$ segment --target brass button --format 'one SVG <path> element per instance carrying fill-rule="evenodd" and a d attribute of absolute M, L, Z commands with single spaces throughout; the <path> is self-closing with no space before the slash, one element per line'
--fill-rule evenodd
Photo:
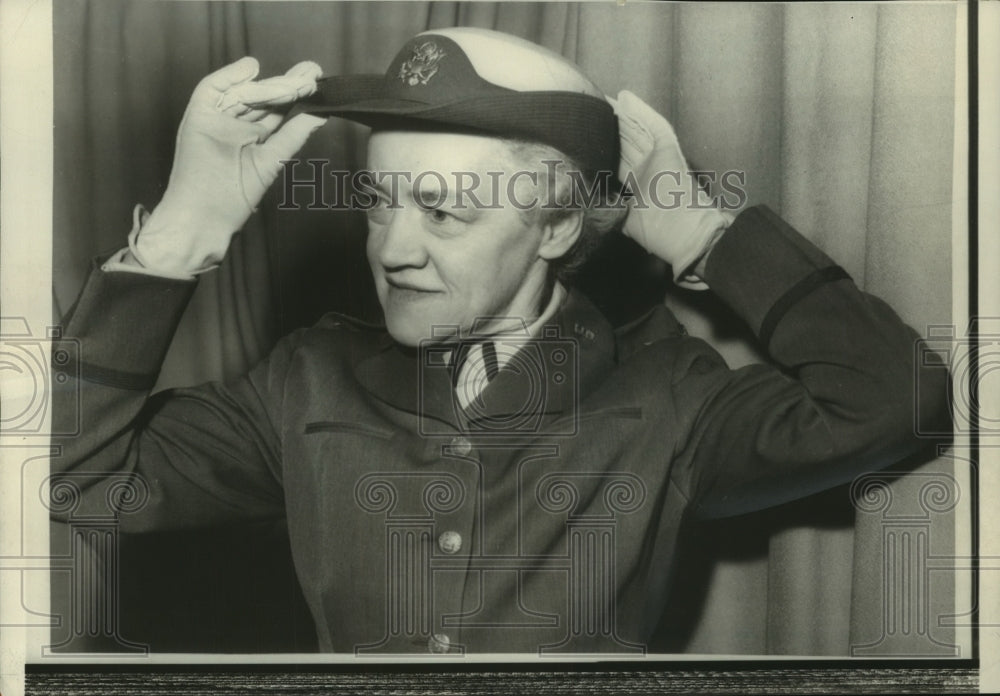
<path fill-rule="evenodd" d="M 451 439 L 451 446 L 454 452 L 459 455 L 462 456 L 468 455 L 472 450 L 472 443 L 464 436 L 457 435 Z"/>
<path fill-rule="evenodd" d="M 441 654 L 449 652 L 450 648 L 450 639 L 448 635 L 444 634 L 433 634 L 428 641 L 428 651 L 435 654 Z"/>
<path fill-rule="evenodd" d="M 458 532 L 452 531 L 444 531 L 439 537 L 438 541 L 439 547 L 444 553 L 451 554 L 457 553 L 462 548 L 462 537 Z"/>

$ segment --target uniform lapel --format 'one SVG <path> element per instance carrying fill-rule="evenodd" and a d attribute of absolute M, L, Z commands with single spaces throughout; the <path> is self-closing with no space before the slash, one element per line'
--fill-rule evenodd
<path fill-rule="evenodd" d="M 355 375 L 359 382 L 373 397 L 394 407 L 422 418 L 430 418 L 457 428 L 458 419 L 446 354 L 421 348 L 408 348 L 395 343 L 387 333 L 381 348 L 374 354 L 359 361 L 354 368 Z"/>
<path fill-rule="evenodd" d="M 529 430 L 558 418 L 573 415 L 580 402 L 604 379 L 614 366 L 615 344 L 612 327 L 591 302 L 576 290 L 571 290 L 559 310 L 543 328 L 543 334 L 522 347 L 501 370 L 465 412 L 472 426 L 488 430 L 511 428 Z M 459 407 L 455 398 L 448 367 L 449 350 L 443 349 L 402 347 L 386 335 L 377 352 L 359 361 L 354 370 L 359 383 L 376 399 L 422 418 L 429 418 L 460 428 Z M 501 339 L 496 350 L 505 350 Z"/>
<path fill-rule="evenodd" d="M 580 403 L 606 376 L 614 366 L 615 344 L 612 327 L 588 299 L 576 291 L 570 291 L 559 310 L 543 328 L 542 334 L 521 348 L 488 385 L 467 411 L 472 423 L 484 429 L 494 430 L 510 427 L 533 432 L 555 419 L 574 416 Z M 504 350 L 502 341 L 497 341 L 497 351 Z"/>

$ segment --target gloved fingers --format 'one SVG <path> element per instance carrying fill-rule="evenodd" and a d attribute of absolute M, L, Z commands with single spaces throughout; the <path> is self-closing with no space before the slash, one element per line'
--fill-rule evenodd
<path fill-rule="evenodd" d="M 223 112 L 227 115 L 230 115 L 245 123 L 259 123 L 271 116 L 275 116 L 274 123 L 275 128 L 283 117 L 282 114 L 266 109 L 256 109 L 243 104 L 237 104 Z"/>
<path fill-rule="evenodd" d="M 669 122 L 652 107 L 636 95 L 628 90 L 623 90 L 618 93 L 616 112 L 620 119 L 624 118 L 635 123 L 652 135 L 655 139 L 668 138 L 676 139 L 674 131 Z"/>
<path fill-rule="evenodd" d="M 300 150 L 310 135 L 326 122 L 325 118 L 303 113 L 294 117 L 272 133 L 258 148 L 263 158 L 276 162 L 290 157 Z M 264 129 L 266 121 L 258 124 L 260 128 Z"/>
<path fill-rule="evenodd" d="M 246 115 L 248 116 L 243 119 L 249 125 L 253 127 L 257 143 L 263 143 L 271 137 L 274 133 L 282 124 L 285 118 L 283 114 L 265 110 L 256 110 Z M 256 120 L 250 121 L 249 116 L 254 113 L 259 113 L 260 115 Z"/>
<path fill-rule="evenodd" d="M 623 126 L 620 120 L 619 127 L 619 145 L 620 151 L 619 176 L 620 180 L 624 181 L 629 172 L 636 173 L 654 150 L 654 143 L 650 136 L 641 130 L 632 129 L 627 125 Z"/>
<path fill-rule="evenodd" d="M 178 130 L 178 142 L 200 136 L 205 136 L 221 143 L 238 144 L 245 144 L 260 140 L 262 136 L 257 122 L 244 118 L 251 113 L 250 108 L 240 104 L 234 104 L 224 112 L 220 112 L 211 106 L 196 108 L 189 107 Z"/>
<path fill-rule="evenodd" d="M 244 83 L 228 91 L 226 97 L 255 108 L 268 107 L 283 105 L 312 94 L 316 91 L 316 81 L 322 74 L 322 68 L 314 61 L 303 61 L 293 66 L 283 76 L 277 76 L 254 82 Z"/>
<path fill-rule="evenodd" d="M 657 169 L 683 173 L 689 170 L 677 138 L 671 125 L 650 107 L 629 92 L 623 91 L 618 96 L 619 115 L 620 146 L 623 161 L 627 160 L 637 167 L 642 162 L 655 161 Z"/>
<path fill-rule="evenodd" d="M 653 149 L 656 143 L 655 136 L 648 131 L 639 123 L 627 117 L 619 117 L 618 121 L 619 125 L 619 132 L 620 140 L 629 144 L 637 150 L 649 151 Z"/>
<path fill-rule="evenodd" d="M 256 122 L 262 134 L 260 141 L 266 140 L 281 124 L 284 119 L 284 114 L 261 110 L 262 115 Z"/>
<path fill-rule="evenodd" d="M 236 118 L 242 118 L 253 109 L 241 101 L 231 92 L 225 92 L 220 98 L 215 107 L 217 111 L 229 116 Z"/>
<path fill-rule="evenodd" d="M 625 130 L 636 133 L 642 133 L 651 140 L 655 140 L 655 134 L 649 127 L 642 117 L 635 113 L 635 102 L 638 98 L 630 92 L 624 90 L 619 93 L 618 98 L 611 102 L 616 115 L 619 121 L 619 127 Z"/>
<path fill-rule="evenodd" d="M 621 157 L 623 162 L 635 167 L 645 160 L 654 149 L 656 144 L 656 137 L 623 106 L 621 100 L 608 100 L 613 103 L 618 119 Z M 618 95 L 632 94 L 623 91 Z"/>
<path fill-rule="evenodd" d="M 605 99 L 611 106 L 618 117 L 620 157 L 618 173 L 619 181 L 625 181 L 630 172 L 634 173 L 636 169 L 651 149 L 651 140 L 648 146 L 642 144 L 639 140 L 638 126 L 634 122 L 619 115 L 618 101 L 609 95 L 605 95 Z"/>
<path fill-rule="evenodd" d="M 291 67 L 285 74 L 286 76 L 310 78 L 314 81 L 322 76 L 322 68 L 316 63 L 312 61 L 302 61 Z"/>
<path fill-rule="evenodd" d="M 628 164 L 630 168 L 634 168 L 638 166 L 647 158 L 654 148 L 654 142 L 647 136 L 643 133 L 630 131 L 626 128 L 619 127 L 619 135 L 620 157 L 623 164 Z"/>
<path fill-rule="evenodd" d="M 258 123 L 264 120 L 268 115 L 276 115 L 280 117 L 280 114 L 275 114 L 269 110 L 261 109 L 252 109 L 248 107 L 248 111 L 239 117 L 239 119 L 247 122 Z"/>
<path fill-rule="evenodd" d="M 281 170 L 282 161 L 289 159 L 300 149 L 311 133 L 324 124 L 326 119 L 307 114 L 300 114 L 287 122 L 261 143 L 243 151 L 243 173 L 242 180 L 244 197 L 251 209 L 255 208 L 260 198 Z M 261 123 L 256 124 L 262 134 L 266 131 L 266 127 Z M 254 183 L 249 177 L 256 179 Z"/>
<path fill-rule="evenodd" d="M 243 83 L 231 89 L 224 95 L 224 99 L 230 101 L 234 100 L 255 108 L 279 106 L 290 103 L 315 92 L 316 87 L 315 78 L 310 75 L 285 75 L 265 79 L 260 81 Z"/>
<path fill-rule="evenodd" d="M 195 89 L 192 98 L 192 102 L 214 106 L 218 103 L 221 95 L 236 86 L 253 79 L 259 73 L 259 63 L 254 57 L 246 56 L 210 74 L 201 80 Z"/>

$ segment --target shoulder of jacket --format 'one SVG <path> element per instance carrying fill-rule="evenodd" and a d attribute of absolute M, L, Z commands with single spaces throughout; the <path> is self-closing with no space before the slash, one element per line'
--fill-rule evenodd
<path fill-rule="evenodd" d="M 286 335 L 277 345 L 288 352 L 296 353 L 302 350 L 317 350 L 322 354 L 329 356 L 342 353 L 346 355 L 359 351 L 370 351 L 388 337 L 384 326 L 359 319 L 355 317 L 337 312 L 328 312 L 312 325 L 298 328 Z"/>
<path fill-rule="evenodd" d="M 651 308 L 641 316 L 615 329 L 615 336 L 619 360 L 625 360 L 635 353 L 649 346 L 662 341 L 686 337 L 688 335 L 685 328 L 665 305 L 659 304 Z"/>
<path fill-rule="evenodd" d="M 650 369 L 661 370 L 664 377 L 668 377 L 671 383 L 676 383 L 690 375 L 701 375 L 712 373 L 730 372 L 725 360 L 711 344 L 701 338 L 689 335 L 686 329 L 665 305 L 655 307 L 634 321 L 616 329 L 617 347 L 617 360 L 620 365 L 630 361 Z"/>

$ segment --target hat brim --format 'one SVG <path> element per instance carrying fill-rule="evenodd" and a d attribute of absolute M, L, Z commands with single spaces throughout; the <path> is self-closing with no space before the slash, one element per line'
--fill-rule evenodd
<path fill-rule="evenodd" d="M 323 78 L 317 94 L 296 104 L 289 115 L 303 113 L 344 118 L 377 128 L 407 128 L 482 134 L 540 142 L 553 146 L 575 160 L 576 164 L 586 171 L 618 171 L 618 137 L 617 120 L 609 103 L 589 95 L 574 92 L 548 91 L 519 92 L 500 87 L 475 92 L 456 99 L 434 103 L 387 95 L 385 76 L 380 75 L 355 75 Z"/>

